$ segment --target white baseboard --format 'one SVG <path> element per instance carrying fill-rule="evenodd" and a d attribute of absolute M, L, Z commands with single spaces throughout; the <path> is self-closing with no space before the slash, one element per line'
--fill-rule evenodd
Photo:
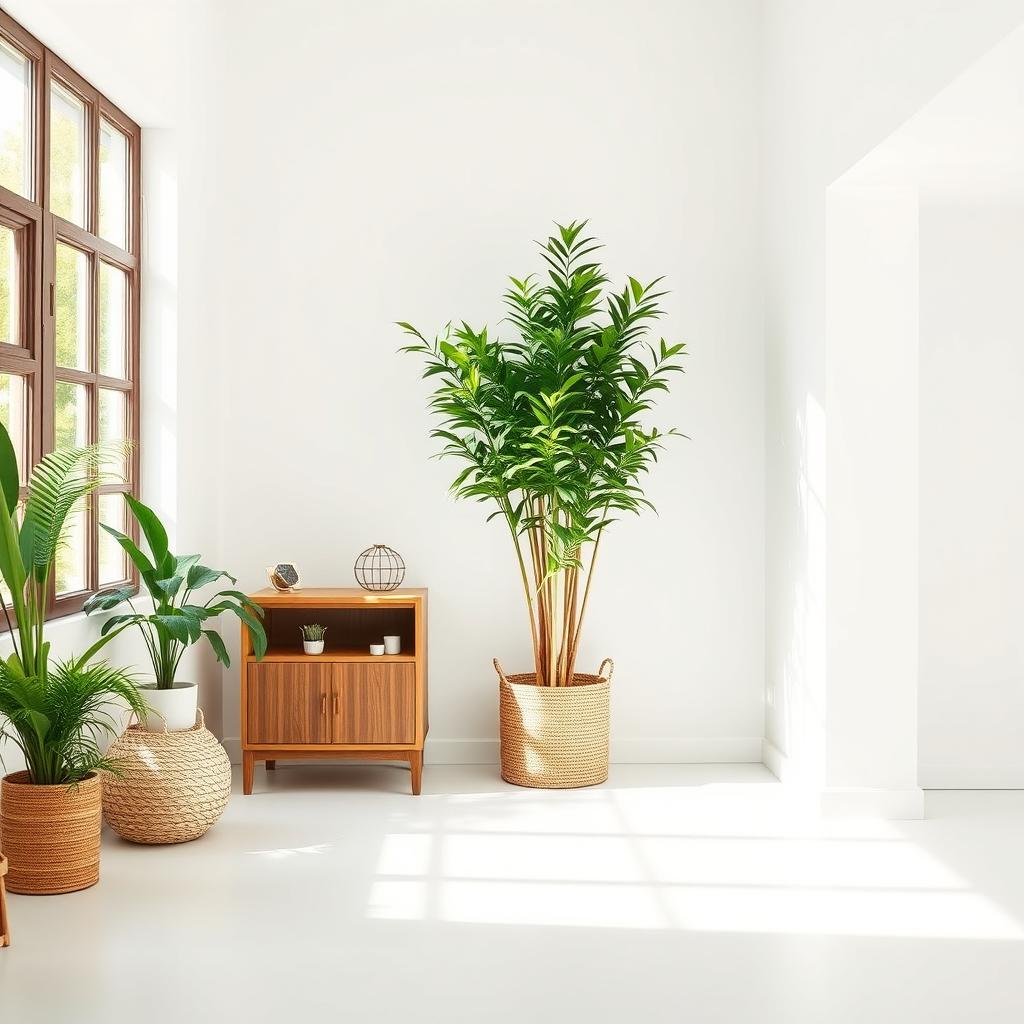
<path fill-rule="evenodd" d="M 428 736 L 425 746 L 424 759 L 426 764 L 476 764 L 497 765 L 499 758 L 499 745 L 497 739 L 432 739 Z"/>
<path fill-rule="evenodd" d="M 792 775 L 787 756 L 768 739 L 761 739 L 761 762 L 782 782 L 792 781 L 786 777 Z"/>
<path fill-rule="evenodd" d="M 761 737 L 722 737 L 718 738 L 675 738 L 611 739 L 610 759 L 612 763 L 626 764 L 761 763 Z"/>
<path fill-rule="evenodd" d="M 735 738 L 692 738 L 626 739 L 612 740 L 610 756 L 612 763 L 624 764 L 757 763 L 762 762 L 762 741 L 760 737 L 739 737 Z M 428 764 L 497 764 L 499 759 L 498 739 L 427 739 L 424 761 Z M 228 737 L 222 741 L 232 763 L 237 765 L 241 760 L 240 738 Z"/>

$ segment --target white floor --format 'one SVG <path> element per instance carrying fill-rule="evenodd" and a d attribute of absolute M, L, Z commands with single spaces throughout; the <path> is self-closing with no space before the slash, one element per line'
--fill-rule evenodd
<path fill-rule="evenodd" d="M 1019 1022 L 1024 1019 L 1024 792 L 930 793 L 925 822 L 814 821 L 760 766 L 712 766 L 619 766 L 604 788 L 571 792 L 526 791 L 503 785 L 487 767 L 429 766 L 422 798 L 408 795 L 406 771 L 388 766 L 282 767 L 273 775 L 258 769 L 254 796 L 234 795 L 223 820 L 204 840 L 178 847 L 138 848 L 105 834 L 101 882 L 91 890 L 62 897 L 9 897 L 15 945 L 0 952 L 0 1020 L 27 1024 L 246 1021 L 609 1022 L 930 1022 Z"/>

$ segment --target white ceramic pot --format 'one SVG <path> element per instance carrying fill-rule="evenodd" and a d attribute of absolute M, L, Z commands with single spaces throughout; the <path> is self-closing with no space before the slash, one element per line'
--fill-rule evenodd
<path fill-rule="evenodd" d="M 385 653 L 387 655 L 399 655 L 401 652 L 401 636 L 390 635 L 390 636 L 383 636 Z"/>
<path fill-rule="evenodd" d="M 303 645 L 304 653 L 308 655 L 319 655 L 323 653 L 325 643 L 323 640 L 315 641 L 304 640 Z"/>
<path fill-rule="evenodd" d="M 146 684 L 141 687 L 145 699 L 151 708 L 147 718 L 146 727 L 148 731 L 162 732 L 166 726 L 167 731 L 179 731 L 193 728 L 196 723 L 198 688 L 194 683 L 177 682 L 171 689 L 157 689 L 155 684 Z"/>

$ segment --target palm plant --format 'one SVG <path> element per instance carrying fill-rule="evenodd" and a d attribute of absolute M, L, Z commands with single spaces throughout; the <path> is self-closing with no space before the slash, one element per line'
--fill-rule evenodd
<path fill-rule="evenodd" d="M 101 637 L 108 638 L 132 626 L 138 627 L 145 641 L 153 668 L 156 688 L 166 690 L 174 687 L 178 667 L 185 650 L 205 637 L 219 662 L 230 667 L 230 659 L 220 633 L 203 625 L 223 613 L 234 614 L 248 626 L 257 658 L 262 658 L 267 646 L 266 634 L 260 621 L 264 611 L 239 590 L 221 589 L 201 603 L 194 596 L 196 591 L 226 577 L 233 585 L 237 580 L 225 571 L 212 569 L 200 564 L 200 555 L 175 556 L 170 550 L 166 529 L 151 508 L 129 495 L 125 499 L 145 538 L 149 551 L 148 557 L 129 536 L 105 524 L 100 524 L 123 548 L 136 568 L 152 599 L 153 613 L 139 611 L 132 602 L 137 590 L 130 587 L 111 589 L 92 595 L 85 604 L 85 612 L 107 611 L 126 603 L 132 611 L 110 617 L 102 626 Z"/>
<path fill-rule="evenodd" d="M 683 370 L 676 358 L 685 353 L 685 344 L 649 343 L 650 322 L 661 316 L 659 279 L 645 285 L 630 276 L 621 292 L 606 293 L 607 277 L 592 256 L 601 246 L 585 234 L 586 221 L 562 226 L 540 248 L 548 269 L 545 278 L 513 278 L 503 300 L 518 338 L 507 342 L 463 322 L 430 341 L 405 321 L 398 325 L 416 340 L 402 350 L 425 357 L 424 377 L 437 378 L 429 406 L 443 423 L 431 435 L 446 442 L 440 454 L 466 462 L 451 487 L 455 496 L 496 504 L 493 515 L 506 521 L 514 547 L 529 616 L 538 685 L 563 686 L 572 683 L 597 556 L 604 531 L 619 513 L 654 509 L 638 482 L 656 459 L 664 438 L 678 431 L 645 430 L 640 421 L 657 391 L 668 391 L 668 374 Z"/>
<path fill-rule="evenodd" d="M 99 748 L 102 736 L 117 731 L 111 701 L 119 699 L 137 714 L 144 714 L 146 705 L 127 673 L 103 663 L 87 664 L 107 641 L 98 642 L 78 659 L 51 665 L 45 631 L 45 618 L 51 575 L 69 512 L 87 498 L 103 478 L 99 468 L 111 455 L 110 445 L 60 450 L 43 457 L 32 473 L 20 525 L 17 516 L 20 477 L 14 448 L 7 430 L 0 423 L 0 571 L 11 598 L 3 607 L 14 652 L 0 665 L 0 739 L 10 740 L 22 751 L 32 783 L 40 785 L 73 784 L 97 769 L 114 767 Z"/>

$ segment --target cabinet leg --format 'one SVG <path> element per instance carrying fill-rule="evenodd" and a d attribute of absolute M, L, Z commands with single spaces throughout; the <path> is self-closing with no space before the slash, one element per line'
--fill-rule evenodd
<path fill-rule="evenodd" d="M 243 794 L 248 795 L 252 794 L 255 756 L 250 752 L 243 752 Z"/>
<path fill-rule="evenodd" d="M 420 795 L 422 782 L 423 753 L 420 749 L 419 751 L 411 751 L 409 755 L 409 760 L 411 775 L 411 787 L 413 795 Z"/>
<path fill-rule="evenodd" d="M 271 771 L 276 770 L 276 760 L 266 760 L 266 770 Z"/>

